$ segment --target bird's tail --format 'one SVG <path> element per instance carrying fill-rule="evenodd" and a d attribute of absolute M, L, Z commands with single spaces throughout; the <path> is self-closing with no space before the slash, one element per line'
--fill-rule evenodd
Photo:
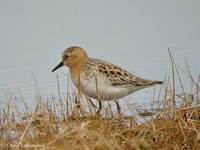
<path fill-rule="evenodd" d="M 163 84 L 163 81 L 152 81 L 145 84 L 146 87 L 151 87 L 151 86 Z"/>
<path fill-rule="evenodd" d="M 163 81 L 153 81 L 152 85 L 153 84 L 163 84 Z"/>

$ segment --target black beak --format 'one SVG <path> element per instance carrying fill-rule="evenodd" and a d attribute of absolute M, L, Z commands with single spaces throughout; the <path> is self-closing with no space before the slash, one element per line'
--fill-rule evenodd
<path fill-rule="evenodd" d="M 54 72 L 55 71 L 64 65 L 63 62 L 61 62 L 51 71 Z"/>

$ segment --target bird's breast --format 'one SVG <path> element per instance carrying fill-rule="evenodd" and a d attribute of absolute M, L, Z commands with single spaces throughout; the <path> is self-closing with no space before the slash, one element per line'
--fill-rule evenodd
<path fill-rule="evenodd" d="M 134 89 L 132 87 L 124 86 L 112 86 L 109 82 L 103 81 L 94 77 L 89 79 L 86 79 L 81 77 L 80 80 L 80 89 L 82 92 L 84 94 L 90 97 L 101 100 L 115 100 L 119 98 L 121 98 L 133 92 Z M 75 85 L 77 86 L 77 82 Z"/>

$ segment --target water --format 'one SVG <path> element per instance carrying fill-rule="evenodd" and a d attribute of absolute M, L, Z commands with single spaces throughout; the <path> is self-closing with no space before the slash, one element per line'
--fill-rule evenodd
<path fill-rule="evenodd" d="M 62 96 L 66 94 L 68 69 L 63 68 L 55 73 L 51 72 L 52 68 L 60 61 L 60 56 L 64 48 L 74 45 L 79 45 L 86 48 L 89 56 L 102 59 L 116 64 L 138 75 L 148 79 L 165 80 L 166 73 L 170 73 L 170 61 L 168 53 L 168 48 L 170 48 L 177 64 L 185 70 L 185 59 L 188 63 L 192 74 L 197 81 L 200 71 L 200 28 L 200 21 L 199 17 L 200 11 L 198 7 L 200 2 L 187 2 L 189 1 L 174 2 L 173 0 L 164 2 L 155 1 L 148 4 L 141 2 L 128 1 L 124 2 L 90 1 L 86 1 L 82 2 L 78 1 L 59 1 L 61 3 L 45 1 L 36 1 L 28 2 L 20 0 L 15 2 L 2 1 L 0 7 L 0 15 L 1 19 L 0 30 L 0 89 L 1 87 L 0 95 L 1 101 L 5 100 L 7 95 L 14 97 L 17 101 L 19 97 L 19 89 L 23 94 L 24 98 L 30 106 L 35 104 L 34 96 L 39 93 L 45 98 L 50 97 L 53 95 L 58 96 L 56 79 L 56 75 L 58 74 L 60 82 Z M 153 88 L 149 88 L 130 95 L 124 98 L 125 100 L 121 101 L 122 105 L 127 105 L 135 103 L 140 105 L 147 104 L 152 97 Z M 184 72 L 180 72 L 185 87 L 189 91 L 192 83 Z M 156 87 L 157 92 L 160 87 Z"/>

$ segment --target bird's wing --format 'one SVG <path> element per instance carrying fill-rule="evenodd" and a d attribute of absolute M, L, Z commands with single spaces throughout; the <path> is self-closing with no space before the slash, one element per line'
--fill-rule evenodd
<path fill-rule="evenodd" d="M 162 84 L 162 81 L 155 81 L 144 79 L 143 79 L 132 74 L 124 69 L 123 69 L 120 67 L 102 60 L 94 59 L 90 59 L 90 62 L 96 64 L 98 64 L 99 73 L 104 74 L 106 77 L 110 82 L 113 86 L 119 86 L 123 85 L 132 86 L 147 86 L 157 84 Z"/>

